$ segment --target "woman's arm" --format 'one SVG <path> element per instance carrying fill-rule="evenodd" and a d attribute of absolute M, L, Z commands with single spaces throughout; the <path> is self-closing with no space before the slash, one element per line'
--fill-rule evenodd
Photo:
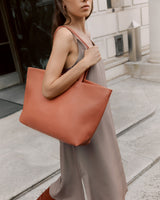
<path fill-rule="evenodd" d="M 61 73 L 65 64 L 66 59 L 71 50 L 71 45 L 73 40 L 73 36 L 71 32 L 64 28 L 62 28 L 58 30 L 57 31 L 54 38 L 54 45 L 52 46 L 52 50 L 46 68 L 42 86 L 42 93 L 47 99 L 51 99 L 59 95 L 68 89 L 82 74 L 88 67 L 87 64 L 84 59 L 81 59 L 76 65 L 61 76 Z"/>

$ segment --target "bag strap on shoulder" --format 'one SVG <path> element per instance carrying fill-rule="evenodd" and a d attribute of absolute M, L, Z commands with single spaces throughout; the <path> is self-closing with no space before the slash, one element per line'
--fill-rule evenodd
<path fill-rule="evenodd" d="M 62 27 L 65 27 L 71 31 L 73 35 L 78 37 L 81 41 L 83 44 L 84 42 L 85 47 L 86 45 L 88 49 L 90 47 L 80 38 L 78 34 L 74 32 L 71 28 L 64 25 L 60 25 L 62 26 L 58 26 L 54 33 L 53 39 L 54 39 L 56 31 Z M 82 81 L 85 79 L 86 79 L 88 71 L 90 70 L 88 68 L 81 76 L 79 80 Z"/>

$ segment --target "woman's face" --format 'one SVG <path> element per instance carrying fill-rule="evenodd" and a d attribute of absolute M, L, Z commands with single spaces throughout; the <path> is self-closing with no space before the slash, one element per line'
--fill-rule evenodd
<path fill-rule="evenodd" d="M 69 16 L 78 17 L 78 18 L 81 17 L 79 18 L 83 17 L 87 17 L 89 14 L 91 10 L 92 6 L 93 0 L 63 0 L 63 6 L 66 6 L 67 11 Z M 87 5 L 90 7 L 81 8 L 85 5 Z"/>

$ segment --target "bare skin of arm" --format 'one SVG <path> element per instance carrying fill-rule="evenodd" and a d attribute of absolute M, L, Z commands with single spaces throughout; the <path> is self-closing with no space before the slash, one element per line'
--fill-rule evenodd
<path fill-rule="evenodd" d="M 62 71 L 65 64 L 66 59 L 68 55 L 71 50 L 71 46 L 73 39 L 72 33 L 64 28 L 62 28 L 58 30 L 57 31 L 54 38 L 54 43 L 52 47 L 52 49 L 46 68 L 42 86 L 42 95 L 48 99 L 52 99 L 61 94 L 69 88 L 85 71 L 87 69 L 92 65 L 96 63 L 101 58 L 99 53 L 98 51 L 98 47 L 95 46 L 90 48 L 86 50 L 84 58 L 83 58 L 72 68 L 62 75 L 61 74 Z"/>

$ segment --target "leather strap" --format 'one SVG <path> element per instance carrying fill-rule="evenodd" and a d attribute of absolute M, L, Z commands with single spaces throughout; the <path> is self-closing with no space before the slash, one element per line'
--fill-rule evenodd
<path fill-rule="evenodd" d="M 58 27 L 57 28 L 54 33 L 54 37 L 53 38 L 55 37 L 55 34 L 58 29 L 62 27 L 65 27 L 69 30 L 80 39 L 83 44 L 84 42 L 84 44 L 87 48 L 88 50 L 89 47 L 80 37 L 76 32 L 75 34 L 75 30 L 74 32 L 71 28 L 64 25 L 62 25 Z M 80 81 L 84 81 L 84 79 L 86 79 L 88 71 L 90 70 L 88 68 L 81 76 L 79 79 Z"/>
<path fill-rule="evenodd" d="M 70 30 L 73 34 L 77 36 L 82 42 L 83 43 L 84 43 L 85 47 L 86 45 L 88 49 L 90 47 L 84 42 L 85 41 L 81 39 L 81 38 L 74 30 L 67 26 L 63 25 L 61 26 L 63 26 Z"/>
<path fill-rule="evenodd" d="M 67 28 L 68 29 L 80 39 L 83 44 L 84 42 L 84 44 L 87 48 L 88 50 L 89 47 L 80 37 L 75 31 L 74 32 L 72 28 L 71 30 L 71 28 L 64 25 L 61 25 Z M 84 81 L 82 80 L 86 79 L 88 71 L 90 70 L 88 69 L 82 74 L 84 75 L 80 77 L 80 81 Z"/>

